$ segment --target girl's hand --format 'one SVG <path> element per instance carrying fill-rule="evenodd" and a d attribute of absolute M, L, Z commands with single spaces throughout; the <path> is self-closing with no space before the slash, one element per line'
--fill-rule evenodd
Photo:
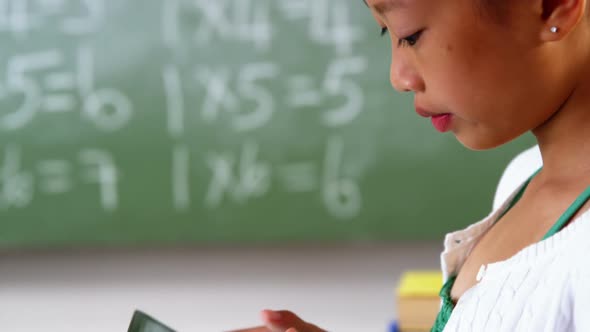
<path fill-rule="evenodd" d="M 264 326 L 255 327 L 247 329 L 239 330 L 232 332 L 327 332 L 312 324 L 306 322 L 290 311 L 281 311 L 263 310 L 261 313 L 261 318 L 264 324 Z"/>

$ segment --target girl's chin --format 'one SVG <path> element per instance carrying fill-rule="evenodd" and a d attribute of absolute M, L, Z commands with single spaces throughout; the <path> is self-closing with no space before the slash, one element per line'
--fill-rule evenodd
<path fill-rule="evenodd" d="M 465 147 L 471 150 L 477 151 L 481 151 L 493 149 L 503 145 L 511 141 L 512 139 L 499 140 L 499 139 L 491 137 L 490 135 L 485 135 L 473 133 L 469 134 L 465 132 L 453 132 L 458 141 Z"/>

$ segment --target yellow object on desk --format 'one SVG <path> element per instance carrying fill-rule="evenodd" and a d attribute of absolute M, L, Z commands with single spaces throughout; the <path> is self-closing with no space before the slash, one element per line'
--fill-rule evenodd
<path fill-rule="evenodd" d="M 438 271 L 423 270 L 425 271 L 406 271 L 402 276 L 396 290 L 397 312 L 399 328 L 401 332 L 414 332 L 429 331 L 433 324 L 440 308 L 440 300 L 439 293 L 442 286 L 442 273 Z"/>
<path fill-rule="evenodd" d="M 407 271 L 402 276 L 397 291 L 398 296 L 427 296 L 438 295 L 442 286 L 442 273 L 439 271 Z"/>

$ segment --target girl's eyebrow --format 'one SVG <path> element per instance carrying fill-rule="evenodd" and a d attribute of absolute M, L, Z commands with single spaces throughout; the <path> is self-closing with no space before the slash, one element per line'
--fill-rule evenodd
<path fill-rule="evenodd" d="M 409 1 L 407 0 L 378 0 L 380 1 L 375 1 L 375 2 L 372 6 L 375 10 L 377 12 L 381 14 L 384 14 L 397 9 L 403 9 L 408 7 Z M 372 7 L 367 3 L 367 0 L 363 0 L 368 7 Z"/>

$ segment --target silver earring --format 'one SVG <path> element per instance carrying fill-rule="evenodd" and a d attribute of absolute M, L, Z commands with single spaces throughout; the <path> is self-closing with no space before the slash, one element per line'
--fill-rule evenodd
<path fill-rule="evenodd" d="M 553 33 L 557 33 L 559 30 L 560 29 L 556 26 L 554 26 L 550 28 L 550 31 Z"/>

